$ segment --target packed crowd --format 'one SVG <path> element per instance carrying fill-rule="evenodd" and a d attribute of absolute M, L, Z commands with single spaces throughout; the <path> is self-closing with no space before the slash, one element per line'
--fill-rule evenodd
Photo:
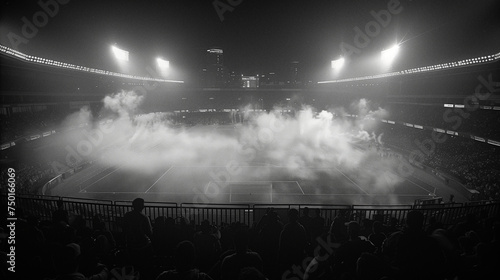
<path fill-rule="evenodd" d="M 451 175 L 460 180 L 470 189 L 474 189 L 480 192 L 478 199 L 500 199 L 500 147 L 460 137 L 447 135 L 446 141 L 439 143 L 432 141 L 435 145 L 434 149 L 428 154 L 421 152 L 424 156 L 422 163 L 425 165 Z M 426 131 L 395 125 L 383 125 L 377 133 L 383 133 L 383 142 L 389 147 L 396 148 L 408 155 L 414 151 L 421 151 L 421 147 L 416 144 L 417 139 L 421 143 L 427 140 L 433 139 L 430 131 Z"/>
<path fill-rule="evenodd" d="M 48 165 L 36 164 L 33 165 L 20 163 L 15 169 L 16 179 L 16 194 L 37 194 L 40 188 L 49 180 L 55 175 L 52 169 Z M 0 175 L 2 182 L 7 182 L 8 178 L 9 178 L 8 173 L 9 173 L 8 168 L 2 168 Z M 2 184 L 0 188 L 0 193 L 4 194 L 7 193 L 7 184 Z"/>
<path fill-rule="evenodd" d="M 63 118 L 62 115 L 54 111 L 41 111 L 39 112 L 29 112 L 17 113 L 10 116 L 0 115 L 0 122 L 2 130 L 1 139 L 2 143 L 15 140 L 21 137 L 30 135 L 31 134 L 39 134 L 55 128 L 56 124 Z"/>
<path fill-rule="evenodd" d="M 195 126 L 198 125 L 221 125 L 238 123 L 243 118 L 238 114 L 233 114 L 229 112 L 192 112 L 190 113 L 179 113 L 174 119 L 174 123 L 181 125 Z"/>
<path fill-rule="evenodd" d="M 420 211 L 410 211 L 403 222 L 393 218 L 385 225 L 381 219 L 370 220 L 366 219 L 359 223 L 351 220 L 348 211 L 340 212 L 330 225 L 326 225 L 319 209 L 315 209 L 313 214 L 305 207 L 299 215 L 299 210 L 289 209 L 285 223 L 271 207 L 258 223 L 249 227 L 243 224 L 212 225 L 207 220 L 196 226 L 183 218 L 159 217 L 152 222 L 143 213 L 144 201 L 139 198 L 133 201 L 133 210 L 124 214 L 121 232 L 110 232 L 97 214 L 90 224 L 80 216 L 74 216 L 66 210 L 63 201 L 59 201 L 50 221 L 39 221 L 35 216 L 25 215 L 21 209 L 17 210 L 18 222 L 16 228 L 16 279 L 118 279 L 203 279 L 207 280 L 252 279 L 386 279 L 486 279 L 490 276 L 499 274 L 500 248 L 500 224 L 497 217 L 488 217 L 484 214 L 468 216 L 463 222 L 446 226 L 431 218 L 424 227 L 425 216 Z M 1 258 L 7 258 L 6 234 L 4 229 L 1 236 Z M 4 266 L 2 279 L 9 277 Z"/>
<path fill-rule="evenodd" d="M 20 112 L 15 112 L 10 115 L 6 115 L 0 114 L 0 123 L 2 131 L 1 136 L 1 143 L 3 143 L 18 140 L 19 138 L 34 135 L 38 135 L 53 130 L 57 130 L 61 128 L 60 126 L 69 115 L 78 111 L 78 109 L 72 109 L 64 107 L 48 107 L 44 105 L 38 106 L 16 107 Z M 98 113 L 102 105 L 98 104 L 92 104 L 88 107 L 94 116 L 98 116 Z"/>
<path fill-rule="evenodd" d="M 500 113 L 498 110 L 480 109 L 471 110 L 464 108 L 446 108 L 442 106 L 406 105 L 404 104 L 390 104 L 388 108 L 391 113 L 390 119 L 415 124 L 434 127 L 466 133 L 486 138 L 490 138 L 496 140 L 500 140 L 500 130 L 497 129 L 500 123 Z"/>

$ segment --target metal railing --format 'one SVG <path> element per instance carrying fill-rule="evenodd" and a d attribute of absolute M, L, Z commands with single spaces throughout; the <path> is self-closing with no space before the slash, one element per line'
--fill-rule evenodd
<path fill-rule="evenodd" d="M 257 223 L 271 207 L 281 217 L 282 222 L 286 223 L 288 210 L 294 208 L 302 212 L 305 207 L 309 207 L 309 211 L 313 217 L 316 209 L 320 209 L 320 214 L 325 220 L 325 227 L 329 226 L 335 217 L 341 215 L 351 220 L 362 222 L 366 219 L 380 221 L 384 223 L 389 223 L 391 219 L 397 219 L 399 223 L 403 224 L 408 213 L 413 210 L 421 211 L 425 217 L 425 221 L 427 225 L 432 218 L 446 226 L 465 220 L 468 216 L 473 215 L 477 218 L 497 217 L 500 213 L 500 201 L 483 201 L 461 204 L 428 205 L 424 208 L 412 205 L 339 205 L 317 204 L 308 205 L 296 204 L 206 204 L 184 203 L 180 204 L 169 202 L 145 202 L 144 214 L 152 221 L 159 217 L 183 218 L 196 225 L 200 224 L 204 219 L 215 225 L 220 225 L 238 222 L 251 226 Z M 27 196 L 17 195 L 16 200 L 16 209 L 22 208 L 25 213 L 34 215 L 43 220 L 52 220 L 52 214 L 57 208 L 57 201 L 62 199 L 64 209 L 68 211 L 70 219 L 80 215 L 89 225 L 96 218 L 104 222 L 108 229 L 115 231 L 121 231 L 123 217 L 125 213 L 132 210 L 132 201 L 118 201 L 49 196 Z M 4 206 L 7 202 L 7 195 L 1 194 L 0 200 Z"/>

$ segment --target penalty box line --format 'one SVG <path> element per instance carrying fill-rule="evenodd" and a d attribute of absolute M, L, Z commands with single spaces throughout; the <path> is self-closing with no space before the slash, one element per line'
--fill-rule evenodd
<path fill-rule="evenodd" d="M 263 183 L 269 183 L 271 186 L 271 193 L 273 193 L 273 183 L 295 183 L 301 192 L 294 195 L 305 195 L 305 193 L 302 188 L 299 182 L 297 181 L 231 181 L 227 182 L 219 181 L 209 181 L 205 186 L 204 190 L 204 194 L 206 195 L 208 191 L 209 186 L 213 183 L 219 186 L 227 186 L 227 185 L 243 183 L 249 184 L 256 183 L 254 184 Z M 230 191 L 228 192 L 219 192 L 222 194 L 231 194 L 232 192 Z M 289 194 L 295 194 L 293 193 L 286 193 Z M 265 186 L 267 185 L 262 185 Z"/>
<path fill-rule="evenodd" d="M 339 172 L 354 185 L 359 189 L 366 195 L 371 195 L 366 191 L 354 181 L 350 178 L 344 173 L 339 169 L 336 166 L 335 169 Z"/>
<path fill-rule="evenodd" d="M 405 178 L 391 171 L 387 171 L 390 173 L 399 178 L 407 181 L 411 183 L 419 188 L 423 190 L 428 194 L 432 194 L 431 193 L 435 194 L 436 193 L 436 189 L 435 187 L 433 192 L 432 192 L 428 190 L 419 184 L 414 182 L 415 181 L 410 180 L 409 177 Z"/>

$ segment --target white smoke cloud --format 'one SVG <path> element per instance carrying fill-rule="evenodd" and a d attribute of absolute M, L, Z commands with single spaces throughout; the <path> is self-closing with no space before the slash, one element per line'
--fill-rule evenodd
<path fill-rule="evenodd" d="M 391 189 L 386 185 L 394 185 L 398 181 L 388 182 L 380 179 L 379 167 L 390 168 L 395 165 L 394 161 L 387 158 L 383 160 L 373 151 L 360 148 L 357 142 L 375 140 L 380 137 L 365 130 L 375 126 L 377 122 L 371 118 L 387 116 L 385 110 L 378 108 L 372 111 L 369 100 L 362 99 L 351 105 L 350 110 L 361 117 L 357 119 L 342 118 L 346 111 L 343 107 L 335 109 L 331 112 L 323 111 L 316 114 L 312 108 L 305 107 L 294 116 L 284 115 L 279 110 L 246 116 L 249 122 L 235 125 L 233 133 L 222 133 L 213 127 L 185 127 L 173 125 L 169 120 L 170 116 L 166 113 L 137 114 L 144 97 L 135 93 L 123 91 L 119 93 L 105 97 L 103 101 L 105 110 L 109 110 L 115 117 L 111 125 L 94 123 L 93 131 L 89 133 L 95 139 L 100 139 L 90 157 L 108 166 L 115 166 L 136 171 L 149 173 L 161 170 L 170 165 L 195 166 L 222 166 L 234 161 L 241 166 L 264 164 L 282 167 L 281 171 L 293 177 L 308 180 L 316 180 L 318 168 L 331 171 L 330 176 L 338 176 L 337 167 L 349 173 L 369 190 L 380 191 Z M 72 116 L 67 122 L 93 121 L 89 110 L 84 110 L 76 116 Z M 270 176 L 269 170 L 257 168 L 253 177 Z M 243 174 L 248 177 L 253 174 Z"/>

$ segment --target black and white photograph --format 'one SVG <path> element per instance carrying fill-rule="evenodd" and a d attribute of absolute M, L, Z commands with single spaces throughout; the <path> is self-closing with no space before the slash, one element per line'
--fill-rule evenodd
<path fill-rule="evenodd" d="M 2 0 L 0 11 L 0 187 L 0 279 L 75 280 L 450 280 L 495 279 L 500 276 L 500 58 L 500 0 L 275 0 Z"/>

